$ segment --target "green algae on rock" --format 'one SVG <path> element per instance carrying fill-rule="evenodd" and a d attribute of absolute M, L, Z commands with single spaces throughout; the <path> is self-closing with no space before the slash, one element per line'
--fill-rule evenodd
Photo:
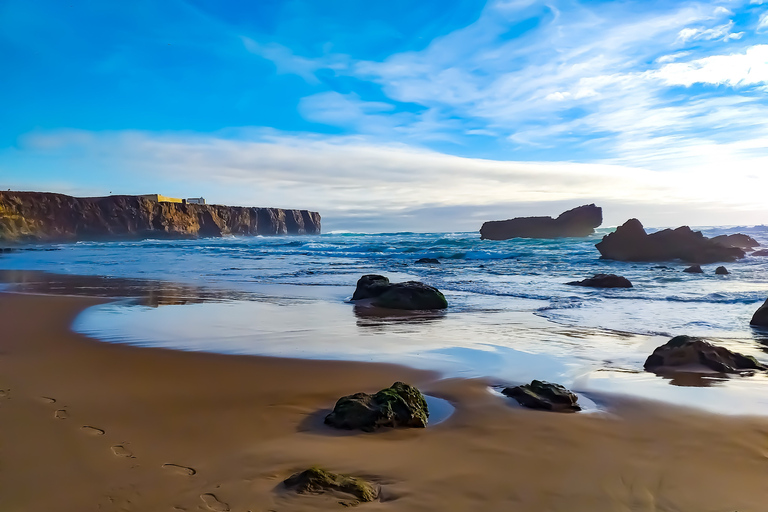
<path fill-rule="evenodd" d="M 332 412 L 326 416 L 325 423 L 336 428 L 354 430 L 373 431 L 382 427 L 400 427 L 423 428 L 427 426 L 429 414 L 427 403 L 421 392 L 413 386 L 400 382 L 395 382 L 391 387 L 383 389 L 375 394 L 358 393 L 340 398 L 337 402 Z"/>
<path fill-rule="evenodd" d="M 558 412 L 573 412 L 580 411 L 581 407 L 577 403 L 578 397 L 573 393 L 561 385 L 537 380 L 533 380 L 530 384 L 506 388 L 501 392 L 505 395 L 515 399 L 522 405 L 529 408 L 546 410 Z"/>
<path fill-rule="evenodd" d="M 299 493 L 313 493 L 317 494 L 335 491 L 350 494 L 362 502 L 370 502 L 375 500 L 379 493 L 377 487 L 365 480 L 347 475 L 333 473 L 318 467 L 313 467 L 295 474 L 284 481 L 285 487 L 294 488 Z"/>

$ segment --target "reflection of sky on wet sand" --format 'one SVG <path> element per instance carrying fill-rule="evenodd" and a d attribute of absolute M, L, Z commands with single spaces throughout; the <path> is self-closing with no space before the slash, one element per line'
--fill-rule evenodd
<path fill-rule="evenodd" d="M 224 300 L 151 308 L 124 302 L 101 305 L 87 310 L 75 321 L 74 330 L 107 341 L 190 350 L 287 357 L 389 362 L 442 371 L 446 376 L 467 377 L 489 377 L 493 382 L 515 384 L 537 379 L 554 381 L 591 396 L 616 393 L 655 399 L 722 412 L 768 414 L 768 379 L 761 374 L 753 377 L 695 376 L 684 374 L 659 376 L 641 371 L 643 362 L 655 347 L 666 342 L 668 338 L 632 335 L 596 329 L 584 329 L 554 324 L 525 311 L 470 312 L 420 316 L 382 314 L 363 311 L 339 297 L 332 297 L 338 290 L 331 289 L 278 286 L 278 296 L 255 295 L 249 300 Z M 763 354 L 755 340 L 724 340 L 722 344 L 759 357 Z"/>

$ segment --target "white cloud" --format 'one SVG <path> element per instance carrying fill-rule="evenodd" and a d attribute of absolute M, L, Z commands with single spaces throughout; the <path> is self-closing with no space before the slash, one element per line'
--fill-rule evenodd
<path fill-rule="evenodd" d="M 746 49 L 745 53 L 712 56 L 687 62 L 667 64 L 653 74 L 669 85 L 677 85 L 690 86 L 696 83 L 700 83 L 716 85 L 728 85 L 734 87 L 768 83 L 768 45 L 756 45 Z"/>
<path fill-rule="evenodd" d="M 344 69 L 347 65 L 347 57 L 342 55 L 333 55 L 320 59 L 311 59 L 295 55 L 289 48 L 275 43 L 260 43 L 248 37 L 241 36 L 241 40 L 247 51 L 264 58 L 274 63 L 278 74 L 294 74 L 313 84 L 320 83 L 315 73 L 320 69 Z"/>
<path fill-rule="evenodd" d="M 744 33 L 742 32 L 733 33 L 731 30 L 735 23 L 731 20 L 726 24 L 710 28 L 685 28 L 678 33 L 678 41 L 684 43 L 689 41 L 704 40 L 718 40 L 727 41 L 740 39 Z"/>
<path fill-rule="evenodd" d="M 760 30 L 768 28 L 768 12 L 766 12 L 761 15 L 758 21 L 757 28 L 755 29 Z"/>

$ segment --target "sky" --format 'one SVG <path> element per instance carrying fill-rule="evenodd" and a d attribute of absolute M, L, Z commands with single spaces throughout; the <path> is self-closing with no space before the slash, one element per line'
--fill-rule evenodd
<path fill-rule="evenodd" d="M 68 0 L 0 0 L 0 189 L 52 191 L 81 196 L 158 193 L 179 197 L 200 197 L 219 204 L 311 209 L 321 212 L 324 231 L 476 231 L 484 221 L 526 215 L 554 215 L 581 204 L 596 203 L 604 208 L 605 225 L 617 225 L 634 216 L 649 226 L 768 225 L 768 0 L 670 1 L 513 0 L 317 1 L 134 0 L 127 2 Z"/>

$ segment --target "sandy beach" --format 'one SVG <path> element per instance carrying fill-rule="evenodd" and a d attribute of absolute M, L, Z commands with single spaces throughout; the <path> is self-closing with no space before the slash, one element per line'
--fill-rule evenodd
<path fill-rule="evenodd" d="M 0 293 L 0 509 L 4 512 L 45 511 L 269 511 L 337 510 L 350 501 L 342 496 L 296 495 L 286 491 L 280 482 L 293 473 L 313 465 L 368 478 L 381 486 L 381 501 L 358 505 L 362 510 L 433 511 L 681 511 L 764 511 L 768 500 L 768 419 L 712 415 L 650 402 L 611 399 L 606 413 L 564 415 L 523 410 L 488 392 L 484 380 L 440 380 L 437 374 L 389 365 L 220 355 L 108 344 L 72 333 L 69 326 L 78 313 L 104 299 Z M 410 382 L 429 394 L 449 400 L 457 410 L 447 421 L 426 429 L 355 433 L 337 432 L 324 427 L 322 418 L 340 396 L 359 391 L 373 392 L 398 380 Z"/>

